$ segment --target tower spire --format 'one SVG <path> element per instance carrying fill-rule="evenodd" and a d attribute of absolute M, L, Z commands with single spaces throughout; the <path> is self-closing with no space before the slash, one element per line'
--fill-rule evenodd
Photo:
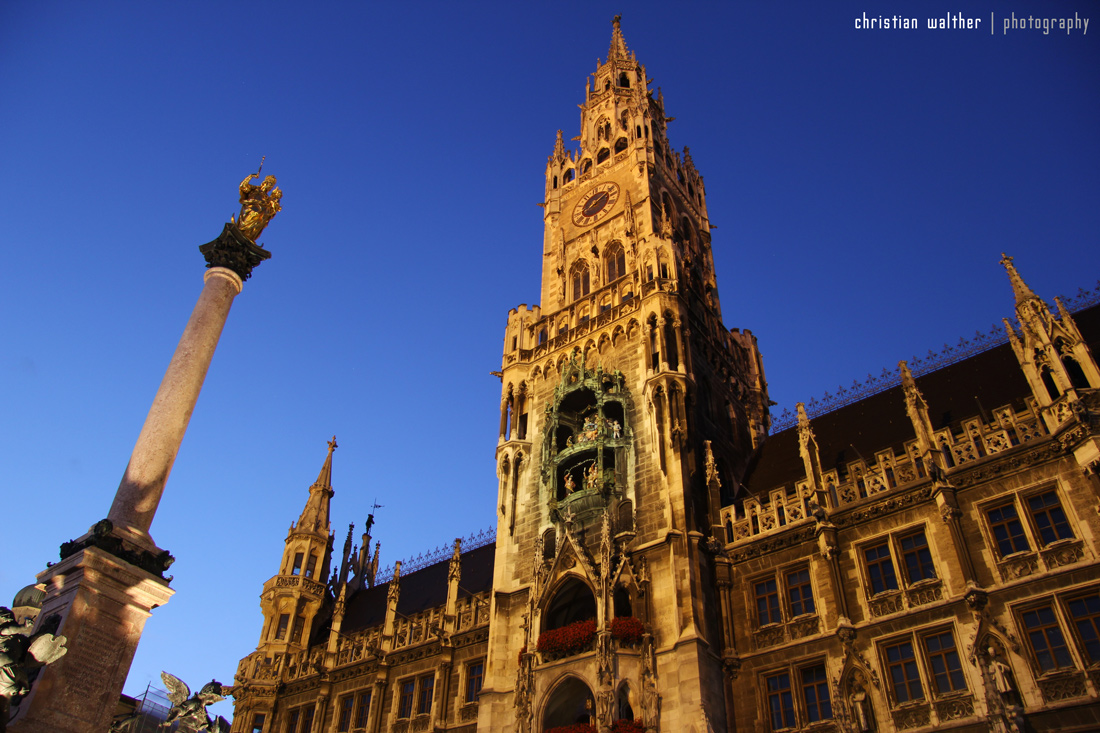
<path fill-rule="evenodd" d="M 621 30 L 621 15 L 616 15 L 613 19 L 613 32 L 607 60 L 609 63 L 618 59 L 626 59 L 629 54 Z"/>
<path fill-rule="evenodd" d="M 328 452 L 317 479 L 309 490 L 309 497 L 296 526 L 297 531 L 311 531 L 328 533 L 330 500 L 334 493 L 331 483 L 332 457 L 334 451 L 337 447 L 335 435 L 328 443 Z"/>
<path fill-rule="evenodd" d="M 1020 304 L 1026 301 L 1037 297 L 1025 283 L 1013 264 L 1013 258 L 1002 252 L 1002 258 L 1000 262 L 1005 268 L 1009 277 L 1015 297 L 1016 303 Z"/>

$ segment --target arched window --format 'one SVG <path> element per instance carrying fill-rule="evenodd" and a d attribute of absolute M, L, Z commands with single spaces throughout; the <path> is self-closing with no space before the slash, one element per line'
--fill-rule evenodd
<path fill-rule="evenodd" d="M 628 142 L 626 137 L 620 137 L 616 142 L 614 148 L 614 152 L 617 154 L 622 152 L 626 150 L 628 146 Z"/>
<path fill-rule="evenodd" d="M 589 726 L 595 721 L 594 696 L 586 684 L 576 677 L 568 677 L 550 693 L 543 715 L 542 730 L 550 730 L 556 728 L 568 728 L 579 724 Z"/>
<path fill-rule="evenodd" d="M 622 72 L 619 77 L 618 86 L 625 88 L 629 88 L 630 86 L 629 78 L 626 72 Z"/>
<path fill-rule="evenodd" d="M 572 279 L 572 300 L 578 300 L 587 295 L 590 291 L 590 275 L 587 266 L 582 264 L 574 268 Z"/>
<path fill-rule="evenodd" d="M 547 339 L 547 332 L 545 328 L 539 330 L 537 344 L 541 345 L 545 343 Z"/>
<path fill-rule="evenodd" d="M 1066 356 L 1062 358 L 1064 365 L 1072 386 L 1076 389 L 1085 389 L 1089 388 L 1089 384 L 1085 374 L 1079 363 L 1072 357 Z"/>
<path fill-rule="evenodd" d="M 552 188 L 557 190 L 558 186 L 558 176 L 554 175 L 552 179 Z"/>
<path fill-rule="evenodd" d="M 578 621 L 596 618 L 596 601 L 591 589 L 583 582 L 575 578 L 571 578 L 565 582 L 555 594 L 554 598 L 543 614 L 543 631 L 558 629 Z"/>
<path fill-rule="evenodd" d="M 1049 367 L 1044 366 L 1041 372 L 1041 378 L 1043 383 L 1047 390 L 1050 399 L 1057 400 L 1061 393 L 1054 380 L 1053 375 Z"/>
<path fill-rule="evenodd" d="M 625 252 L 620 244 L 615 242 L 607 248 L 605 256 L 605 262 L 606 282 L 610 283 L 624 276 L 626 272 Z"/>
<path fill-rule="evenodd" d="M 611 154 L 609 149 L 605 147 L 599 150 L 597 154 L 596 161 L 598 165 L 608 160 Z"/>
<path fill-rule="evenodd" d="M 563 184 L 568 183 L 574 180 L 575 176 L 575 172 L 573 168 L 569 168 L 564 171 L 563 176 Z"/>
<path fill-rule="evenodd" d="M 586 173 L 590 170 L 592 163 L 591 159 L 586 158 L 582 161 L 580 166 L 582 175 Z"/>

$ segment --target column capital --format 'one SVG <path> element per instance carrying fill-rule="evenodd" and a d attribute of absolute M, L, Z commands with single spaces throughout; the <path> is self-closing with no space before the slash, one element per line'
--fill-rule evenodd
<path fill-rule="evenodd" d="M 219 237 L 199 248 L 207 262 L 207 268 L 226 268 L 237 274 L 243 281 L 249 279 L 253 269 L 263 261 L 271 257 L 271 253 L 261 247 L 244 235 L 234 223 L 226 223 Z"/>

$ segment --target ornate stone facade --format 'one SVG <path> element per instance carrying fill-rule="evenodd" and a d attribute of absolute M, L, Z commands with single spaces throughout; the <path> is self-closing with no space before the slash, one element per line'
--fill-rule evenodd
<path fill-rule="evenodd" d="M 560 130 L 546 168 L 541 305 L 510 310 L 504 340 L 495 542 L 403 575 L 377 583 L 367 533 L 357 555 L 349 534 L 338 571 L 325 583 L 333 545 L 327 519 L 331 452 L 309 501 L 323 503 L 325 522 L 301 520 L 291 531 L 280 571 L 263 589 L 265 624 L 258 650 L 240 662 L 235 732 L 324 733 L 442 730 L 543 733 L 559 728 L 651 732 L 766 730 L 859 731 L 1051 728 L 1100 723 L 1093 701 L 1100 692 L 1100 584 L 1095 583 L 1100 493 L 1100 379 L 1088 340 L 1100 335 L 1100 313 L 1082 310 L 1080 330 L 1063 306 L 1056 317 L 1030 292 L 1006 257 L 1019 323 L 1008 343 L 915 378 L 903 363 L 897 386 L 813 419 L 800 408 L 797 425 L 772 435 L 761 356 L 752 333 L 724 327 L 713 269 L 704 184 L 688 152 L 670 149 L 663 98 L 650 93 L 645 69 L 628 49 L 616 18 L 607 60 L 598 65 L 585 90 L 578 151 L 567 151 Z M 301 564 L 311 551 L 325 567 L 315 581 Z"/>

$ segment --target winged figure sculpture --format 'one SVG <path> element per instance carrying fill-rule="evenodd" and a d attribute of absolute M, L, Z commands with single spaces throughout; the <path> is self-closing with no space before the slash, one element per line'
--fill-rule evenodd
<path fill-rule="evenodd" d="M 159 728 L 168 729 L 178 720 L 181 730 L 188 728 L 193 731 L 204 731 L 210 733 L 229 733 L 230 724 L 221 715 L 214 720 L 206 713 L 206 707 L 224 699 L 228 690 L 215 680 L 203 686 L 200 691 L 192 695 L 188 686 L 181 679 L 163 671 L 160 676 L 168 691 L 168 698 L 173 705 L 165 721 Z"/>

